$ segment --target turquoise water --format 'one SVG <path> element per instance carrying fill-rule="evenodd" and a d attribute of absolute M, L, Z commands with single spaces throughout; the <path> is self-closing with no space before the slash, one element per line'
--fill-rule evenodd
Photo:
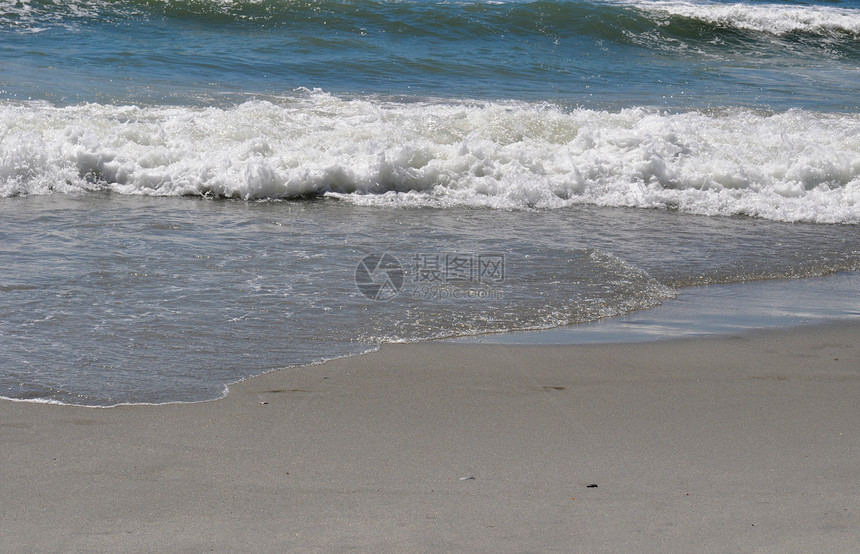
<path fill-rule="evenodd" d="M 0 395 L 16 399 L 96 405 L 203 400 L 220 396 L 228 383 L 271 370 L 365 351 L 381 343 L 559 327 L 655 307 L 695 286 L 834 275 L 847 306 L 854 306 L 851 283 L 860 267 L 860 4 L 853 2 L 550 1 L 450 2 L 156 0 L 0 1 Z"/>

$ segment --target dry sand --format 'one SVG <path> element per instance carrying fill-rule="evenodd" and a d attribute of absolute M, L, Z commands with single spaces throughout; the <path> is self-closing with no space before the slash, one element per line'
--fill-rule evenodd
<path fill-rule="evenodd" d="M 712 338 L 609 345 L 525 346 L 428 343 L 386 346 L 377 353 L 274 373 L 232 386 L 227 399 L 197 404 L 93 409 L 0 401 L 2 551 L 132 550 L 137 551 L 310 551 L 658 552 L 848 552 L 860 550 L 860 321 L 839 324 Z"/>

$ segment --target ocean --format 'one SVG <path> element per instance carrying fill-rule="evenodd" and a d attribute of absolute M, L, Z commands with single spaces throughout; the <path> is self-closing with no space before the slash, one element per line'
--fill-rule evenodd
<path fill-rule="evenodd" d="M 91 406 L 198 401 L 220 398 L 230 383 L 273 370 L 366 352 L 382 344 L 573 326 L 656 307 L 696 287 L 840 275 L 858 282 L 860 267 L 860 1 L 756 2 L 610 0 L 392 1 L 360 0 L 0 0 L 0 397 Z"/>

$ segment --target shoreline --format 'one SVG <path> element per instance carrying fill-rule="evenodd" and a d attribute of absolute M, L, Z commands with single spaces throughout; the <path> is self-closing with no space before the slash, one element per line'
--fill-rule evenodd
<path fill-rule="evenodd" d="M 711 337 L 630 343 L 571 345 L 521 345 L 426 343 L 385 345 L 377 352 L 269 373 L 234 384 L 225 399 L 189 404 L 118 406 L 104 411 L 74 406 L 0 401 L 0 428 L 4 440 L 2 506 L 6 547 L 18 551 L 71 550 L 220 550 L 278 548 L 310 550 L 630 551 L 846 551 L 860 541 L 860 404 L 860 320 L 756 331 Z"/>
<path fill-rule="evenodd" d="M 107 405 L 68 404 L 47 399 L 25 399 L 0 396 L 0 401 L 105 409 L 123 406 L 158 406 L 216 401 L 225 398 L 234 385 L 275 372 L 329 363 L 336 360 L 363 356 L 377 351 L 386 344 L 411 344 L 434 343 L 528 345 L 581 345 L 660 341 L 678 338 L 714 337 L 761 330 L 832 324 L 860 319 L 860 298 L 855 295 L 860 282 L 860 271 L 843 271 L 832 275 L 691 286 L 680 289 L 678 297 L 667 300 L 660 305 L 594 321 L 538 330 L 521 330 L 456 337 L 429 339 L 406 343 L 384 343 L 380 345 L 368 345 L 363 352 L 330 358 L 310 363 L 284 367 L 224 384 L 221 396 L 202 400 L 176 401 L 159 403 L 129 402 Z"/>

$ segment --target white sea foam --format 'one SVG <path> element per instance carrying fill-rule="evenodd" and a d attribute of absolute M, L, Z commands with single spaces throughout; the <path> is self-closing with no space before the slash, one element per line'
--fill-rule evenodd
<path fill-rule="evenodd" d="M 828 6 L 810 6 L 779 4 L 762 4 L 699 2 L 664 0 L 647 1 L 635 0 L 620 0 L 619 4 L 628 4 L 640 10 L 661 15 L 678 16 L 695 19 L 719 26 L 776 34 L 803 32 L 826 34 L 837 32 L 860 35 L 860 10 Z"/>
<path fill-rule="evenodd" d="M 83 19 L 98 17 L 99 11 L 105 4 L 102 0 L 61 3 L 46 3 L 40 2 L 35 4 L 29 0 L 0 0 L 0 22 L 8 30 L 14 30 L 27 33 L 39 33 L 56 26 L 72 29 L 76 26 L 67 18 L 79 18 Z"/>
<path fill-rule="evenodd" d="M 231 108 L 143 107 L 91 104 L 63 107 L 40 104 L 0 104 L 0 196 L 108 189 L 121 194 L 155 195 L 204 195 L 252 200 L 329 194 L 359 204 L 410 206 L 473 206 L 508 209 L 557 208 L 580 203 L 648 208 L 670 208 L 703 215 L 746 215 L 785 221 L 860 223 L 860 114 L 825 114 L 799 110 L 770 114 L 738 109 L 714 113 L 667 113 L 641 107 L 611 112 L 512 102 L 390 102 L 372 98 L 346 99 L 317 91 L 306 91 L 289 98 L 270 101 L 250 101 Z"/>

